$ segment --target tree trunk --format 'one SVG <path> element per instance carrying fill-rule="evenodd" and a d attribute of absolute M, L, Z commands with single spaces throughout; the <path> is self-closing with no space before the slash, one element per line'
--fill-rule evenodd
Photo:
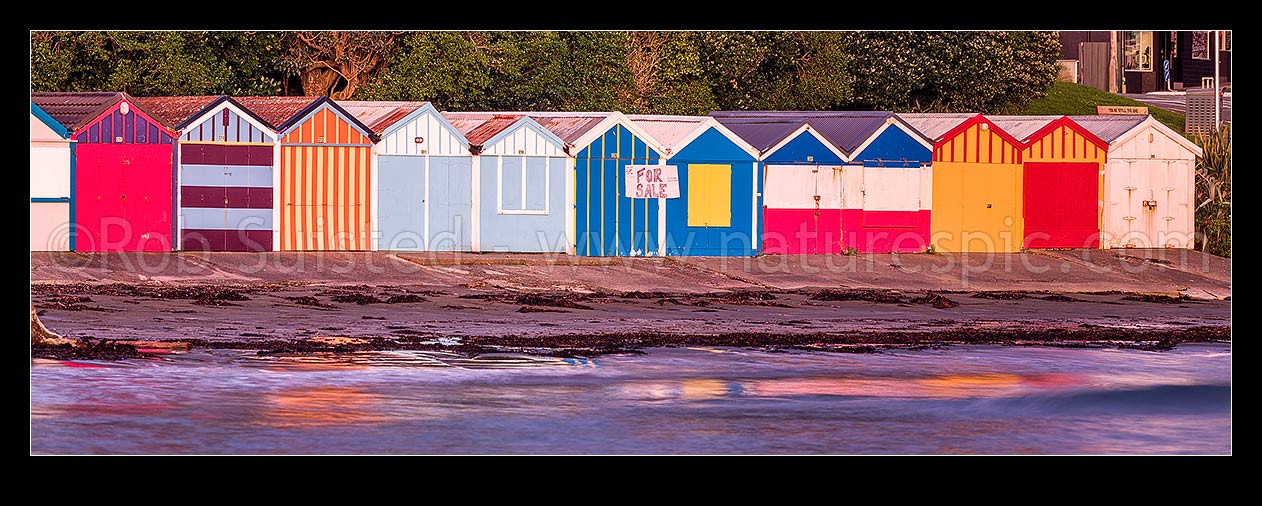
<path fill-rule="evenodd" d="M 331 94 L 333 88 L 336 84 L 338 77 L 337 73 L 322 65 L 305 68 L 302 72 L 300 77 L 302 84 L 302 93 L 306 96 L 327 96 Z"/>
<path fill-rule="evenodd" d="M 665 38 L 653 32 L 631 32 L 629 40 L 629 46 L 627 54 L 627 65 L 632 78 L 632 87 L 623 98 L 624 103 L 642 113 L 647 111 L 646 103 L 648 97 L 654 94 L 658 84 L 657 67 L 663 56 L 663 47 L 665 43 Z"/>

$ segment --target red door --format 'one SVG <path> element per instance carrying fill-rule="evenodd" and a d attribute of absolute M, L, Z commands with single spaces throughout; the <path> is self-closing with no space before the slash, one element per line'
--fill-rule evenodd
<path fill-rule="evenodd" d="M 1024 165 L 1024 209 L 1025 247 L 1033 249 L 1048 248 L 1098 248 L 1100 233 L 1098 215 L 1099 196 L 1098 177 L 1099 165 L 1095 163 L 1043 162 L 1029 162 Z"/>
<path fill-rule="evenodd" d="M 76 249 L 84 251 L 169 251 L 171 247 L 171 146 L 162 144 L 143 145 L 135 144 L 82 144 L 77 147 L 76 172 L 76 222 L 80 236 Z"/>

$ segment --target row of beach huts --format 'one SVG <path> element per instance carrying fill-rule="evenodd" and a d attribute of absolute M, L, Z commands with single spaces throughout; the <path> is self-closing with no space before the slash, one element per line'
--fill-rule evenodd
<path fill-rule="evenodd" d="M 721 111 L 705 116 L 628 115 L 618 112 L 441 112 L 428 102 L 334 101 L 325 97 L 133 96 L 118 92 L 60 92 L 31 94 L 31 251 L 307 251 L 386 250 L 493 252 L 554 252 L 590 256 L 829 254 L 852 252 L 1006 252 L 1042 248 L 1193 247 L 1194 167 L 1201 148 L 1147 115 L 1043 116 L 869 112 Z"/>

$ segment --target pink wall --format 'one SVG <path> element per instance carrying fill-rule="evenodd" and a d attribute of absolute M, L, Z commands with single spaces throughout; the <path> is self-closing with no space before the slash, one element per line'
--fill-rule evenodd
<path fill-rule="evenodd" d="M 171 246 L 172 190 L 172 150 L 170 144 L 99 144 L 85 143 L 77 146 L 76 185 L 76 226 L 78 230 L 76 251 L 169 251 Z"/>
<path fill-rule="evenodd" d="M 843 251 L 840 244 L 841 240 L 842 211 L 838 209 L 786 209 L 764 208 L 763 254 L 837 254 Z"/>
<path fill-rule="evenodd" d="M 859 209 L 842 209 L 841 216 L 843 251 L 854 247 L 859 253 L 884 253 L 897 252 L 901 253 L 924 252 L 930 236 L 931 211 L 926 209 L 914 211 L 866 211 Z"/>

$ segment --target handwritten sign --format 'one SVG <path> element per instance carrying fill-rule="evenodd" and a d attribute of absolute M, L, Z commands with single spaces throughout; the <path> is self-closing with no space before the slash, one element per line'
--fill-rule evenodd
<path fill-rule="evenodd" d="M 1148 107 L 1132 106 L 1097 106 L 1097 114 L 1102 115 L 1144 115 L 1148 114 Z"/>
<path fill-rule="evenodd" d="M 672 165 L 627 165 L 624 170 L 625 176 L 625 195 L 630 198 L 680 198 L 680 190 L 677 167 Z"/>

